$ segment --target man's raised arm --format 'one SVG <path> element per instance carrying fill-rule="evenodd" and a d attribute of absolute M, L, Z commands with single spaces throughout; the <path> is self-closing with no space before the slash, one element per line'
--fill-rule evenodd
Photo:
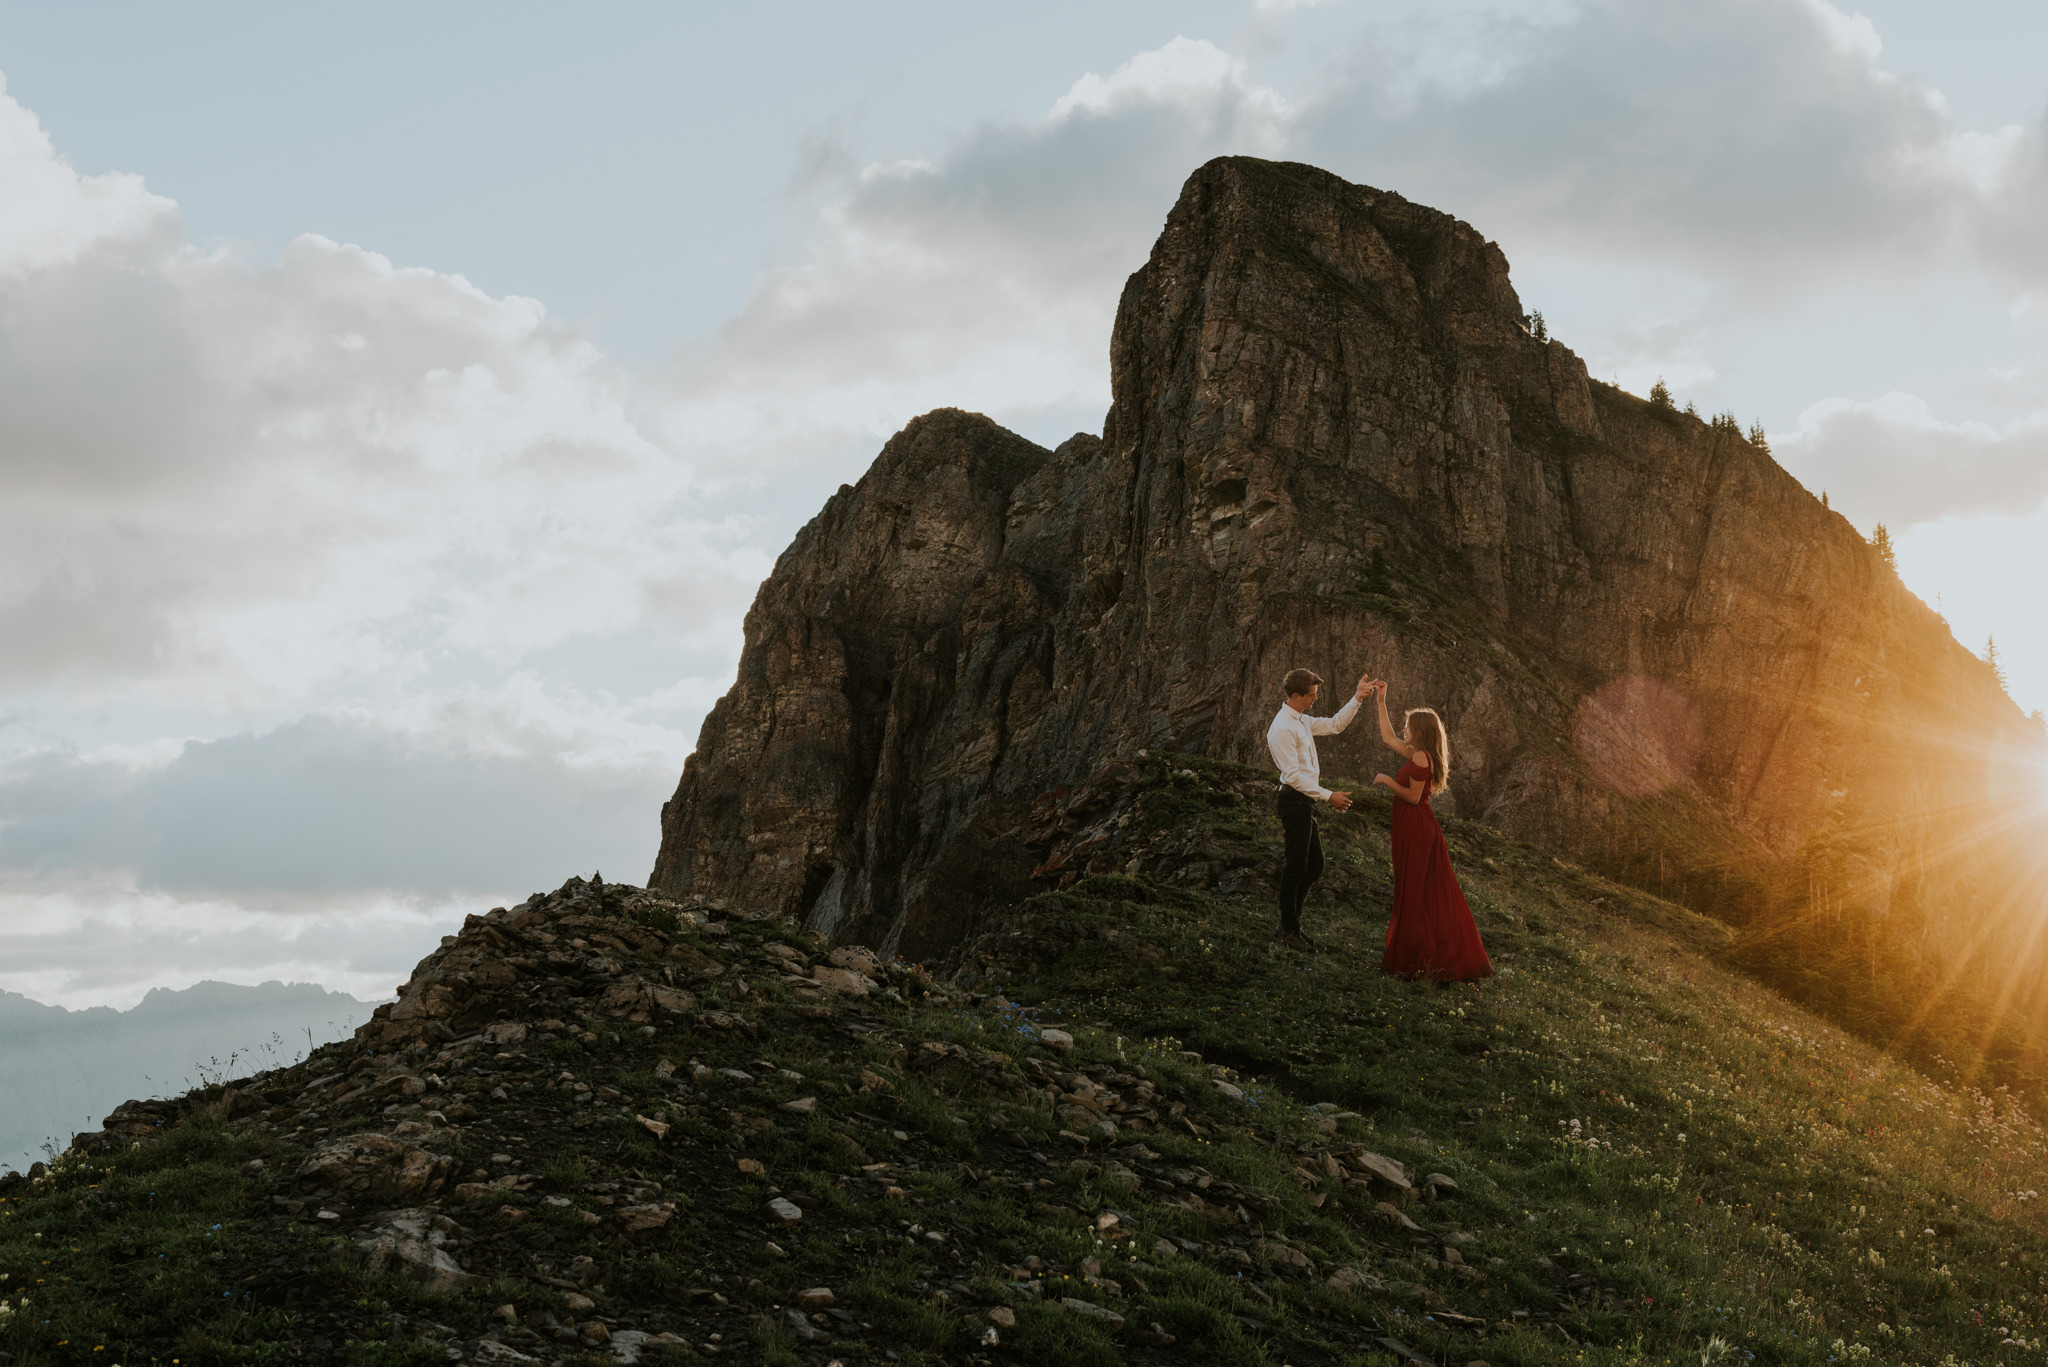
<path fill-rule="evenodd" d="M 1353 697 L 1331 718 L 1307 717 L 1312 735 L 1326 735 L 1341 733 L 1355 717 L 1362 699 L 1368 694 L 1371 681 L 1369 676 L 1361 676 Z"/>

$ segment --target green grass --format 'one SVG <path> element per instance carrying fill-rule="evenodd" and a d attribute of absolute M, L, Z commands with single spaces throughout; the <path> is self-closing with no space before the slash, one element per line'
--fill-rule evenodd
<path fill-rule="evenodd" d="M 1732 934 L 1718 923 L 1465 823 L 1449 823 L 1454 858 L 1501 975 L 1483 984 L 1438 989 L 1378 974 L 1387 882 L 1384 804 L 1323 822 L 1330 870 L 1305 919 L 1326 952 L 1306 958 L 1274 948 L 1268 899 L 1176 879 L 1176 859 L 1256 872 L 1274 858 L 1277 833 L 1237 767 L 1163 756 L 1127 796 L 1146 874 L 1089 877 L 993 915 L 937 980 L 975 966 L 975 992 L 922 997 L 916 976 L 822 1021 L 757 991 L 733 1004 L 763 1027 L 758 1040 L 667 1025 L 653 1038 L 603 1025 L 597 1047 L 535 1037 L 525 1068 L 568 1069 L 631 1103 L 521 1156 L 538 1195 L 655 1178 L 681 1207 L 658 1238 L 630 1247 L 563 1208 L 535 1206 L 518 1231 L 547 1234 L 555 1267 L 586 1246 L 605 1268 L 599 1293 L 608 1310 L 687 1328 L 720 1295 L 727 1361 L 786 1363 L 962 1362 L 980 1350 L 990 1305 L 1015 1312 L 997 1358 L 1016 1362 L 1393 1363 L 1378 1340 L 1392 1336 L 1439 1363 L 1690 1365 L 1724 1341 L 1738 1363 L 1921 1366 L 2034 1362 L 2048 1295 L 2041 1199 L 2048 1137 L 2012 1094 L 1932 1078 L 1792 1003 L 1733 967 Z M 304 1145 L 199 1107 L 157 1144 L 93 1159 L 74 1156 L 0 1200 L 0 1348 L 17 1363 L 441 1362 L 506 1302 L 522 1315 L 565 1312 L 562 1292 L 504 1266 L 484 1288 L 448 1297 L 364 1269 L 350 1238 L 274 1211 Z M 1104 1144 L 1055 1114 L 1046 1086 L 1079 1067 L 1149 1088 L 1161 1121 Z M 1460 1191 L 1404 1208 L 1424 1237 L 1390 1226 L 1370 1196 L 1327 1175 L 1323 1153 L 1356 1144 L 1455 1181 Z M 783 1318 L 792 1291 L 817 1284 L 872 1330 L 825 1348 L 800 1341 Z M 757 1082 L 683 1096 L 653 1070 L 659 1058 L 753 1071 Z M 807 946 L 784 927 L 751 926 L 691 942 L 724 957 L 768 939 Z M 768 1230 L 762 1208 L 775 1191 L 808 1204 L 800 1228 Z M 484 1237 L 514 1230 L 487 1202 L 448 1209 Z M 1069 1294 L 1123 1314 L 1122 1333 L 1056 1307 Z M 1049 1051 L 1022 1005 L 1074 1034 L 1071 1053 Z M 542 1085 L 536 1110 L 566 1125 L 590 1120 Z M 457 1144 L 457 1171 L 487 1166 L 498 1138 Z M 1328 1283 L 1339 1268 L 1376 1277 L 1379 1290 L 1348 1295 Z M 674 1121 L 659 1144 L 630 1118 L 634 1110 Z M 800 1094 L 821 1098 L 809 1118 L 775 1110 Z M 801 1083 L 760 1073 L 756 1059 L 804 1073 Z M 1276 1259 L 1283 1248 L 1312 1259 L 1312 1276 Z M 1117 1212 L 1125 1239 L 1097 1232 L 1101 1213 Z M 712 1361 L 671 1347 L 646 1362 Z M 1092 1260 L 1122 1295 L 1087 1281 Z"/>
<path fill-rule="evenodd" d="M 1502 975 L 1484 984 L 1445 989 L 1383 978 L 1376 971 L 1385 905 L 1368 890 L 1387 855 L 1380 819 L 1324 821 L 1338 896 L 1313 901 L 1306 923 L 1328 952 L 1305 960 L 1270 947 L 1270 911 L 1258 902 L 1129 894 L 1123 881 L 1094 878 L 1020 908 L 990 938 L 1056 920 L 1065 947 L 1027 981 L 1005 984 L 1011 999 L 1100 1025 L 1083 1047 L 1118 1039 L 1195 1049 L 1246 1083 L 1248 1125 L 1284 1125 L 1315 1101 L 1362 1113 L 1342 1131 L 1423 1171 L 1444 1170 L 1465 1187 L 1426 1227 L 1470 1233 L 1490 1261 L 1485 1284 L 1435 1284 L 1473 1313 L 1508 1320 L 1516 1309 L 1553 1313 L 1590 1362 L 1689 1362 L 1717 1334 L 1763 1361 L 1824 1363 L 1865 1344 L 1880 1362 L 2021 1360 L 2000 1338 L 2035 1340 L 2048 1301 L 2037 1187 L 2048 1150 L 2040 1126 L 2008 1095 L 1943 1084 L 1813 1016 L 1725 965 L 1729 931 L 1680 907 L 1567 866 L 1471 825 L 1453 824 L 1460 873 Z M 1273 1147 L 1218 1134 L 1206 1145 L 1209 1170 L 1275 1192 L 1302 1242 L 1340 1250 L 1349 1231 L 1296 1203 Z M 1562 1338 L 1527 1334 L 1487 1342 L 1488 1361 L 1557 1361 Z M 1588 1277 L 1583 1294 L 1560 1296 L 1559 1278 Z M 1166 952 L 1153 964 L 1130 952 L 1141 940 Z"/>

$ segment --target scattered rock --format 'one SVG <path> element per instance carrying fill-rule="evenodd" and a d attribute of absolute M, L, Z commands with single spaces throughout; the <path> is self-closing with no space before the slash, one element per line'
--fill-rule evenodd
<path fill-rule="evenodd" d="M 1068 1032 L 1053 1028 L 1048 1028 L 1039 1031 L 1039 1040 L 1048 1047 L 1063 1052 L 1071 1051 L 1074 1046 L 1074 1039 Z"/>
<path fill-rule="evenodd" d="M 1327 1280 L 1329 1287 L 1340 1294 L 1357 1295 L 1370 1293 L 1377 1294 L 1385 1292 L 1385 1285 L 1379 1278 L 1350 1267 L 1340 1267 L 1333 1272 Z"/>
<path fill-rule="evenodd" d="M 1353 1169 L 1363 1171 L 1371 1177 L 1405 1194 L 1413 1191 L 1413 1187 L 1402 1165 L 1395 1160 L 1369 1151 L 1360 1151 L 1348 1157 L 1345 1161 Z"/>
<path fill-rule="evenodd" d="M 796 1304 L 806 1310 L 818 1310 L 834 1305 L 835 1297 L 833 1291 L 829 1288 L 820 1286 L 806 1289 L 798 1292 L 795 1297 Z"/>
<path fill-rule="evenodd" d="M 1062 1297 L 1056 1302 L 1060 1307 L 1083 1318 L 1102 1324 L 1112 1332 L 1121 1331 L 1126 1321 L 1122 1315 L 1099 1305 L 1073 1297 Z"/>
<path fill-rule="evenodd" d="M 785 1226 L 794 1226 L 802 1220 L 803 1214 L 801 1209 L 786 1198 L 776 1197 L 768 1201 L 768 1208 L 775 1218 Z"/>
<path fill-rule="evenodd" d="M 1392 1202 L 1383 1201 L 1376 1203 L 1375 1212 L 1388 1223 L 1411 1232 L 1423 1232 L 1421 1227 L 1402 1212 Z"/>
<path fill-rule="evenodd" d="M 619 1210 L 617 1214 L 627 1233 L 637 1235 L 652 1233 L 665 1227 L 673 1216 L 676 1207 L 674 1201 L 627 1206 Z"/>
<path fill-rule="evenodd" d="M 785 1312 L 785 1320 L 791 1331 L 802 1343 L 819 1343 L 829 1341 L 831 1336 L 815 1327 L 801 1310 L 791 1309 Z"/>
<path fill-rule="evenodd" d="M 883 975 L 883 969 L 880 959 L 872 949 L 861 945 L 846 945 L 832 949 L 826 956 L 828 962 L 838 968 L 852 972 L 871 980 L 879 980 Z"/>
<path fill-rule="evenodd" d="M 470 1275 L 441 1247 L 457 1226 L 451 1218 L 416 1208 L 389 1213 L 382 1231 L 358 1242 L 370 1271 L 399 1271 L 437 1292 L 453 1293 L 481 1283 L 482 1279 Z"/>
<path fill-rule="evenodd" d="M 1254 1245 L 1255 1253 L 1270 1263 L 1312 1275 L 1314 1271 L 1314 1261 L 1300 1250 L 1284 1244 L 1268 1240 L 1257 1240 Z"/>
<path fill-rule="evenodd" d="M 844 995 L 862 998 L 880 989 L 878 984 L 860 973 L 846 969 L 819 965 L 812 969 L 812 981 L 825 990 Z"/>
<path fill-rule="evenodd" d="M 300 1165 L 296 1175 L 302 1183 L 367 1203 L 397 1203 L 440 1192 L 449 1160 L 388 1134 L 362 1133 L 324 1143 Z"/>

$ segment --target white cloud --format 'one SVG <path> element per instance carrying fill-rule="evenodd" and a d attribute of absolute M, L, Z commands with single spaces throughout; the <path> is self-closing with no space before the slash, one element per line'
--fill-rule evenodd
<path fill-rule="evenodd" d="M 182 989 L 203 978 L 252 985 L 268 981 L 310 982 L 366 1000 L 387 1000 L 412 969 L 465 914 L 488 909 L 488 903 L 385 896 L 359 900 L 346 907 L 283 913 L 255 910 L 227 899 L 181 898 L 141 886 L 130 877 L 103 874 L 84 878 L 0 879 L 0 991 L 16 992 L 48 1005 L 133 1007 L 152 987 Z"/>
<path fill-rule="evenodd" d="M 690 581 L 720 598 L 741 595 L 767 564 L 743 525 L 702 511 L 703 480 L 641 430 L 628 378 L 610 372 L 587 340 L 551 324 L 535 300 L 490 297 L 456 276 L 398 267 L 376 253 L 309 235 L 292 242 L 270 266 L 181 242 L 172 205 L 125 178 L 82 180 L 61 163 L 24 109 L 0 96 L 0 187 L 40 187 L 36 211 L 0 225 L 0 366 L 10 397 L 0 409 L 0 473 L 10 493 L 0 510 L 0 688 L 67 699 L 151 696 L 231 716 L 284 713 L 346 693 L 403 689 L 455 653 L 502 665 L 565 640 L 642 628 L 651 604 Z"/>
<path fill-rule="evenodd" d="M 1846 13 L 1825 0 L 1799 0 L 1798 7 L 1812 16 L 1831 43 L 1843 54 L 1864 64 L 1874 66 L 1882 55 L 1883 43 L 1875 24 L 1866 15 Z"/>
<path fill-rule="evenodd" d="M 1801 415 L 1797 431 L 1771 437 L 1777 456 L 1809 488 L 1828 491 L 1831 503 L 1867 533 L 1879 521 L 1895 532 L 1949 517 L 1985 513 L 2032 514 L 2048 496 L 2048 411 L 2000 425 L 1939 419 L 1917 395 L 1892 393 L 1865 403 L 1834 397 L 1812 405 Z"/>
<path fill-rule="evenodd" d="M 1304 100 L 1297 149 L 1307 159 L 1460 214 L 1503 238 L 1579 250 L 1595 247 L 1763 284 L 1853 268 L 1877 255 L 1897 264 L 1947 241 L 1973 196 L 1950 116 L 1929 88 L 1884 71 L 1869 22 L 1814 0 L 1601 0 L 1568 13 L 1500 14 L 1464 38 L 1482 49 L 1455 65 L 1461 79 L 1417 83 L 1413 72 L 1445 69 L 1445 59 L 1405 50 L 1402 34 L 1367 30 L 1314 100 Z"/>
<path fill-rule="evenodd" d="M 175 206 L 168 200 L 147 192 L 139 176 L 116 173 L 84 177 L 58 157 L 47 135 L 33 116 L 5 93 L 5 78 L 0 76 L 0 281 L 76 261 L 84 252 L 160 246 L 176 234 Z"/>
<path fill-rule="evenodd" d="M 1106 357 L 1110 325 L 1123 279 L 1139 265 L 1189 171 L 1221 152 L 1276 154 L 1285 146 L 1287 115 L 1278 94 L 1249 80 L 1244 63 L 1207 42 L 1178 38 L 1103 75 L 1085 75 L 1039 120 L 982 124 L 963 133 L 936 157 L 869 164 L 820 213 L 802 259 L 765 273 L 711 346 L 683 358 L 668 377 L 676 397 L 660 429 L 670 442 L 734 453 L 751 477 L 764 483 L 826 449 L 864 465 L 882 440 L 918 412 L 946 404 L 976 409 L 1026 427 L 1042 413 L 1081 414 L 1095 428 L 1108 402 Z"/>
<path fill-rule="evenodd" d="M 1285 104 L 1277 93 L 1247 80 L 1247 63 L 1206 41 L 1178 36 L 1160 48 L 1134 55 L 1106 78 L 1091 72 L 1080 77 L 1051 108 L 1050 119 L 1056 123 L 1077 114 L 1100 116 L 1149 106 L 1178 105 L 1203 113 L 1225 93 L 1277 123 L 1285 114 Z"/>
<path fill-rule="evenodd" d="M 222 899 L 253 909 L 305 910 L 365 896 L 483 896 L 509 885 L 553 886 L 569 873 L 608 867 L 613 877 L 639 883 L 653 864 L 660 809 L 683 759 L 677 733 L 613 710 L 608 725 L 591 724 L 600 707 L 576 706 L 517 685 L 495 698 L 455 699 L 415 710 L 416 732 L 366 717 L 314 716 L 266 732 L 186 744 L 175 760 L 154 769 L 88 761 L 59 751 L 20 755 L 0 770 L 0 875 L 85 879 L 115 871 L 141 888 L 182 898 Z"/>

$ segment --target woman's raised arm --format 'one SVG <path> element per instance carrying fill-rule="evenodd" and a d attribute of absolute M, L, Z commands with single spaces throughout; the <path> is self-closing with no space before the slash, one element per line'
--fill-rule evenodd
<path fill-rule="evenodd" d="M 1386 703 L 1387 687 L 1385 680 L 1375 682 L 1374 689 L 1377 699 L 1378 719 L 1383 740 L 1389 749 L 1407 759 L 1413 759 L 1415 749 L 1397 735 L 1392 726 Z"/>

